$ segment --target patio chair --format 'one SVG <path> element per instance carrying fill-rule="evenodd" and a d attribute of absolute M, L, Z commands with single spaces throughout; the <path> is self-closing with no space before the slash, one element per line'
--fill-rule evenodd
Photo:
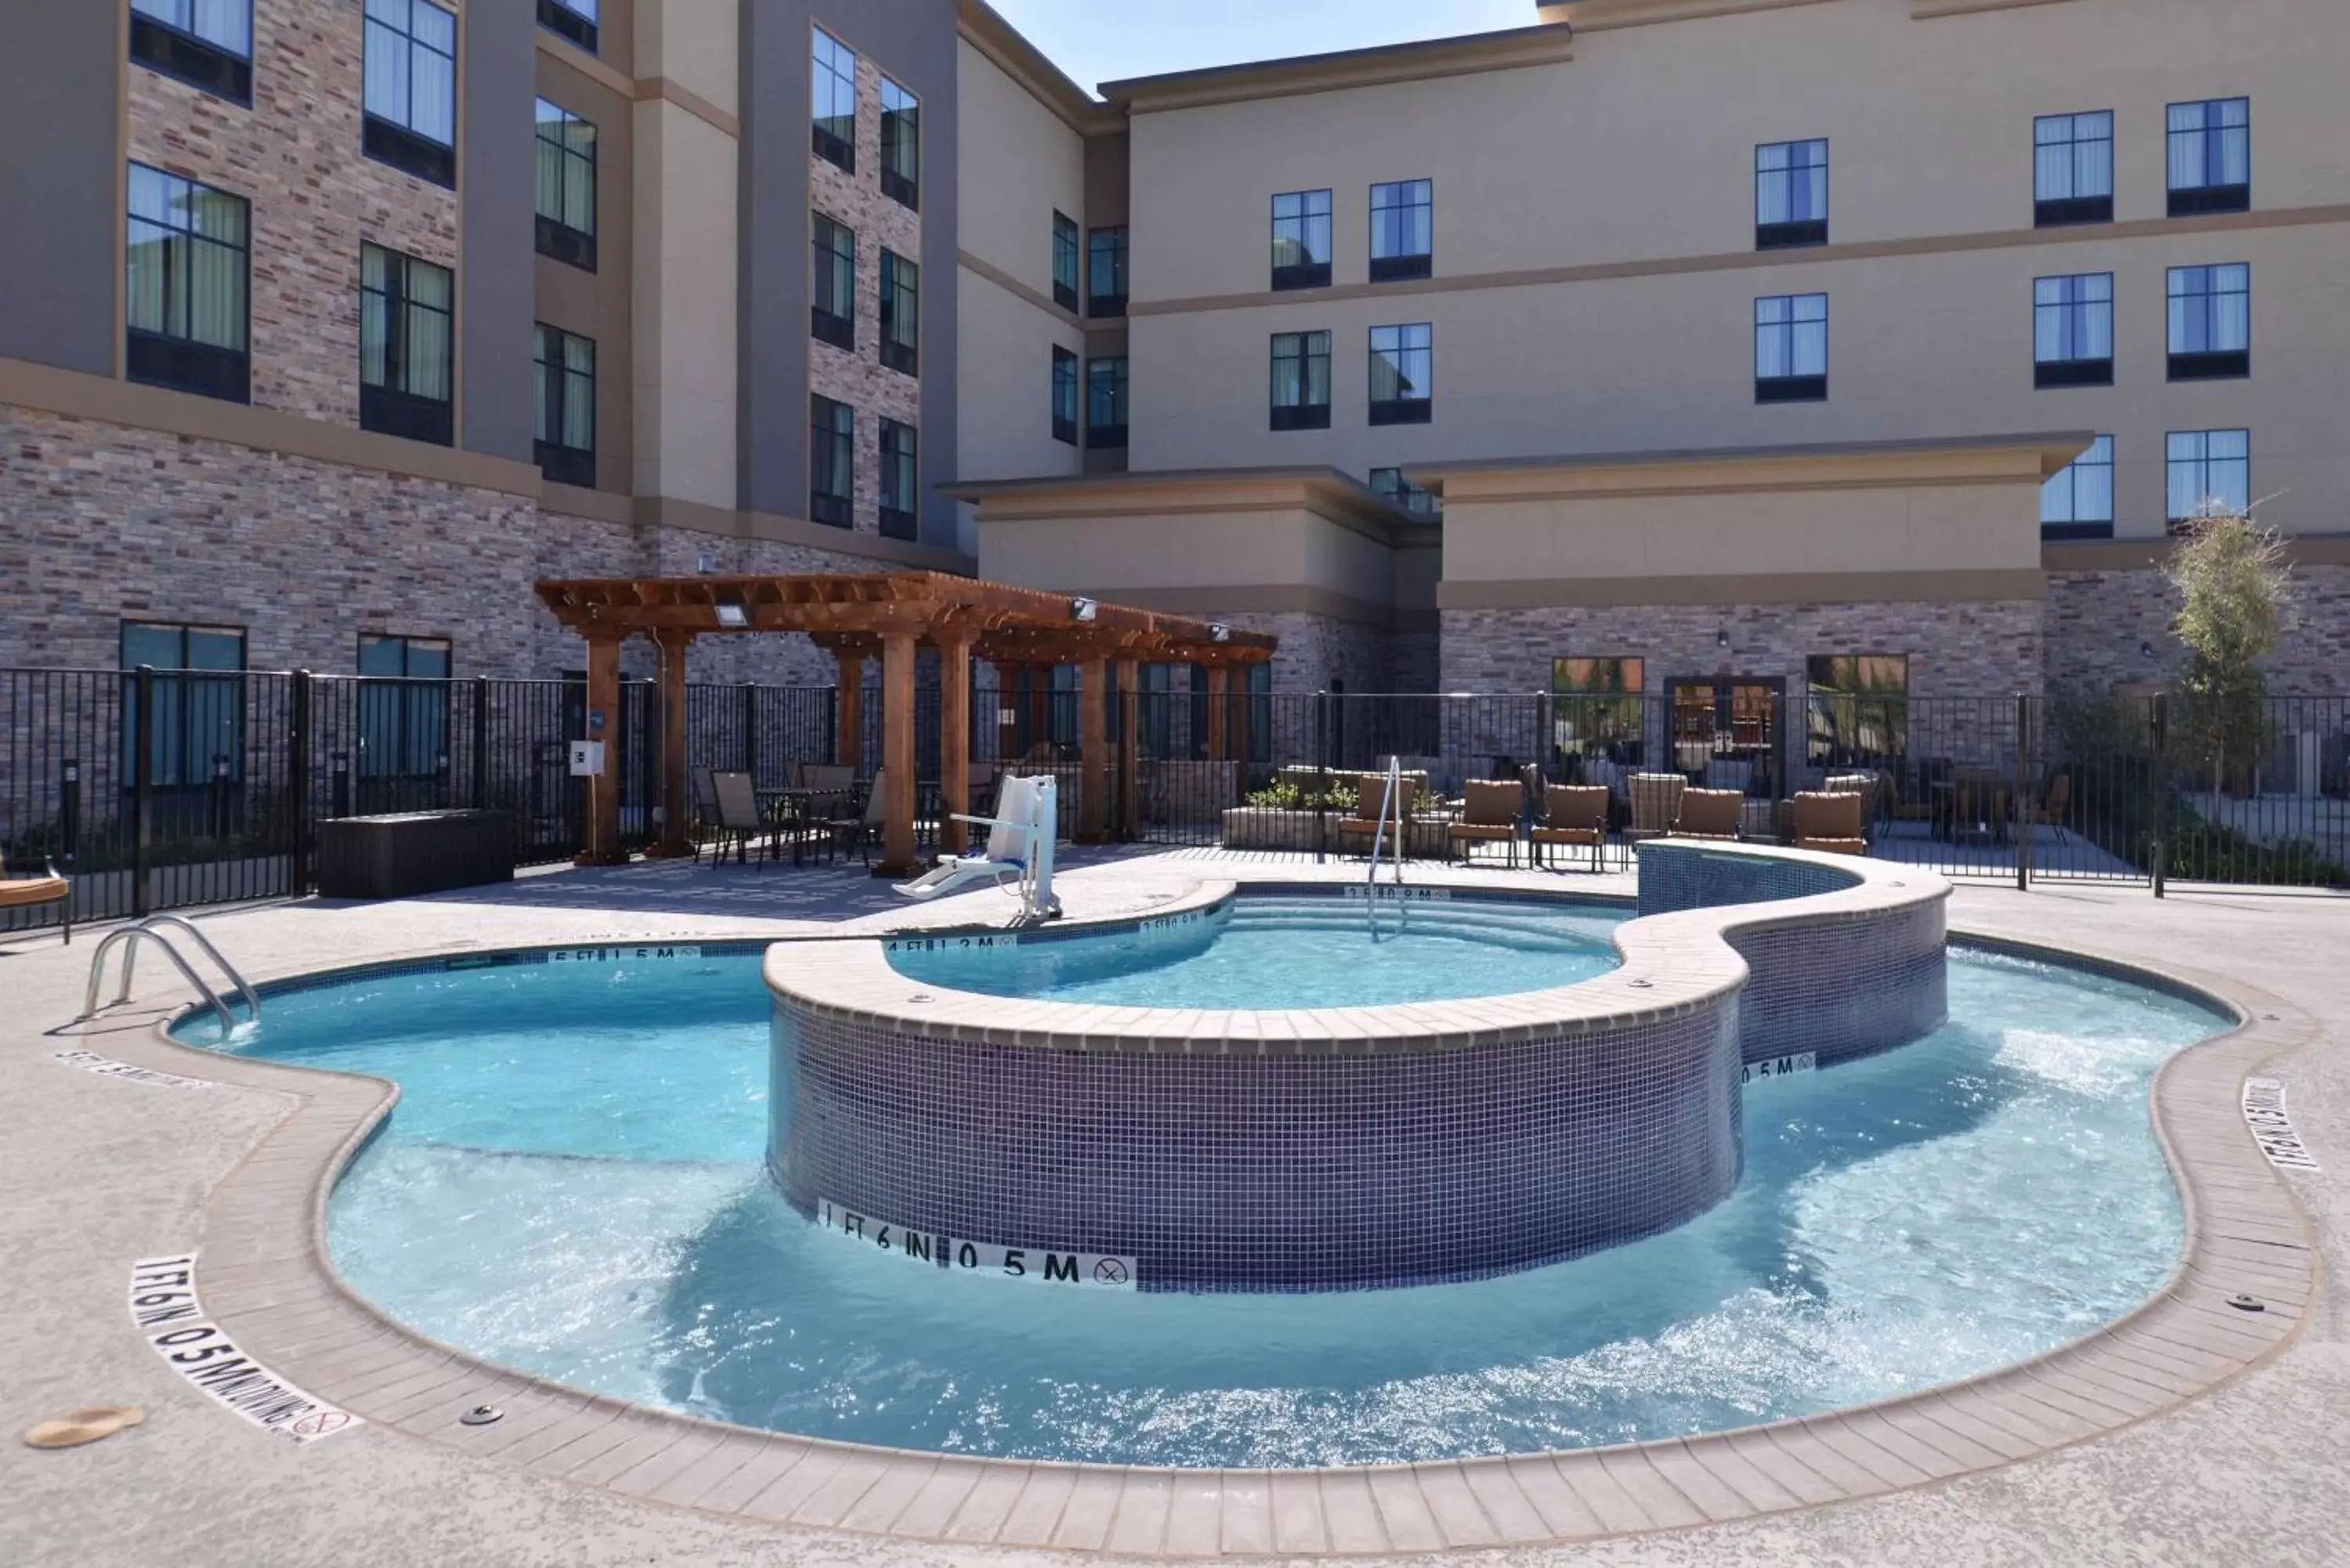
<path fill-rule="evenodd" d="M 1348 837 L 1359 837 L 1365 841 L 1365 853 L 1377 839 L 1383 804 L 1386 800 L 1387 776 L 1382 774 L 1359 774 L 1356 804 L 1350 815 L 1336 819 L 1333 825 L 1343 844 Z M 1390 833 L 1392 852 L 1399 858 L 1407 857 L 1409 834 L 1419 781 L 1408 774 L 1398 782 L 1399 797 L 1393 809 L 1399 815 L 1403 831 Z"/>
<path fill-rule="evenodd" d="M 1743 791 L 1724 789 L 1687 789 L 1681 795 L 1672 832 L 1676 837 L 1733 840 L 1739 836 L 1745 800 Z"/>
<path fill-rule="evenodd" d="M 835 815 L 823 824 L 835 855 L 854 845 L 862 859 L 869 867 L 871 849 L 882 840 L 886 819 L 886 769 L 877 770 L 870 784 L 860 816 Z"/>
<path fill-rule="evenodd" d="M 26 869 L 19 875 L 11 876 L 4 861 L 0 861 L 0 909 L 33 908 L 54 903 L 61 906 L 60 913 L 65 945 L 71 944 L 71 892 L 69 879 L 57 872 L 53 863 L 43 856 L 38 873 L 31 871 L 29 859 L 18 860 L 18 865 Z"/>
<path fill-rule="evenodd" d="M 1689 786 L 1686 778 L 1677 774 L 1633 774 L 1628 780 L 1628 793 L 1633 817 L 1626 836 L 1635 839 L 1661 836 L 1669 832 L 1678 815 L 1680 799 Z"/>
<path fill-rule="evenodd" d="M 710 841 L 713 850 L 713 865 L 721 863 L 730 843 L 735 848 L 739 863 L 747 863 L 752 840 L 760 838 L 768 856 L 773 854 L 773 836 L 760 810 L 751 775 L 744 772 L 711 770 L 710 778 L 716 812 Z"/>
<path fill-rule="evenodd" d="M 1878 803 L 1882 794 L 1882 774 L 1873 772 L 1828 775 L 1821 786 L 1824 793 L 1846 793 L 1860 794 L 1863 802 L 1862 812 L 1863 837 L 1874 838 L 1878 816 Z"/>
<path fill-rule="evenodd" d="M 2066 843 L 2065 827 L 2069 813 L 2071 784 L 2068 773 L 2057 772 L 2049 782 L 2042 802 L 2037 807 L 2029 809 L 2027 818 L 2033 825 L 2048 826 L 2055 830 L 2060 843 Z"/>
<path fill-rule="evenodd" d="M 689 836 L 698 860 L 701 847 L 714 829 L 718 815 L 716 793 L 712 778 L 714 770 L 710 768 L 694 768 L 689 773 L 691 795 Z"/>
<path fill-rule="evenodd" d="M 1461 846 L 1480 842 L 1503 842 L 1507 846 L 1509 867 L 1514 869 L 1517 864 L 1518 826 L 1524 796 L 1524 784 L 1515 781 L 1469 781 L 1464 784 L 1464 807 L 1461 819 L 1448 826 L 1448 846 L 1464 859 L 1471 853 Z"/>
<path fill-rule="evenodd" d="M 1544 793 L 1543 820 L 1529 830 L 1532 859 L 1536 866 L 1546 866 L 1545 846 L 1555 845 L 1592 848 L 1592 871 L 1603 870 L 1611 792 L 1603 784 L 1575 785 L 1550 784 Z"/>
<path fill-rule="evenodd" d="M 1861 833 L 1862 796 L 1850 793 L 1802 792 L 1792 798 L 1795 848 L 1858 856 L 1867 853 Z"/>

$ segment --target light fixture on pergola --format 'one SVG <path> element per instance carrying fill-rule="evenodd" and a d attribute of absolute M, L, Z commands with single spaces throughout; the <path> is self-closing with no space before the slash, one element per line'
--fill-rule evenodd
<path fill-rule="evenodd" d="M 941 701 L 941 785 L 946 814 L 968 810 L 970 664 L 975 657 L 1005 670 L 1074 665 L 1079 670 L 1080 750 L 1087 781 L 1106 780 L 1109 763 L 1103 700 L 1111 665 L 1121 668 L 1120 690 L 1135 691 L 1134 665 L 1186 662 L 1208 669 L 1211 700 L 1230 690 L 1230 670 L 1270 661 L 1277 639 L 1213 622 L 932 572 L 832 575 L 541 580 L 536 591 L 557 618 L 588 642 L 588 739 L 617 735 L 619 648 L 630 635 L 645 635 L 656 645 L 662 714 L 660 835 L 651 854 L 682 856 L 686 853 L 685 649 L 700 636 L 800 632 L 835 654 L 840 669 L 839 754 L 853 760 L 861 729 L 863 661 L 881 659 L 885 832 L 882 873 L 901 876 L 915 870 L 915 654 L 925 646 L 939 651 Z M 1137 725 L 1130 715 L 1121 729 L 1120 798 L 1113 805 L 1105 787 L 1081 788 L 1080 838 L 1104 838 L 1136 826 L 1133 754 Z M 581 864 L 621 861 L 617 791 L 594 788 Z M 1224 751 L 1222 701 L 1211 701 L 1211 755 Z M 941 834 L 951 852 L 964 847 L 962 826 L 947 820 Z"/>

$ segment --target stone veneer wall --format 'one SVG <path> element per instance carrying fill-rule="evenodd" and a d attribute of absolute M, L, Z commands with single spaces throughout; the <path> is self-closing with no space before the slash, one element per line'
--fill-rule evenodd
<path fill-rule="evenodd" d="M 1380 628 L 1307 612 L 1284 612 L 1273 614 L 1240 614 L 1202 618 L 1220 619 L 1236 628 L 1277 636 L 1280 643 L 1273 660 L 1273 689 L 1277 692 L 1312 692 L 1329 688 L 1333 680 L 1342 681 L 1347 692 L 1382 692 L 1392 690 L 1391 637 Z"/>
<path fill-rule="evenodd" d="M 2176 672 L 2181 653 L 2171 628 L 2177 607 L 2176 595 L 2159 570 L 2143 569 L 2051 573 L 2048 611 L 2048 682 L 2051 690 L 2099 694 L 2121 683 L 2164 681 Z M 2300 600 L 2282 648 L 2267 663 L 2272 690 L 2279 695 L 2303 696 L 2350 694 L 2350 566 L 2306 565 L 2294 568 Z"/>

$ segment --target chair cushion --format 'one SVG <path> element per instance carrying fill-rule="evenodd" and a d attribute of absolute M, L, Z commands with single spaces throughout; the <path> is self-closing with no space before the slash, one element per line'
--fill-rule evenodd
<path fill-rule="evenodd" d="M 0 908 L 22 907 L 63 900 L 69 895 L 69 883 L 62 877 L 42 877 L 30 878 L 0 880 Z"/>
<path fill-rule="evenodd" d="M 1470 781 L 1464 784 L 1464 822 L 1469 825 L 1489 827 L 1504 826 L 1514 828 L 1523 799 L 1523 786 L 1519 782 Z"/>
<path fill-rule="evenodd" d="M 1713 838 L 1734 837 L 1741 825 L 1745 797 L 1737 790 L 1689 790 L 1682 793 L 1674 831 L 1680 836 Z"/>

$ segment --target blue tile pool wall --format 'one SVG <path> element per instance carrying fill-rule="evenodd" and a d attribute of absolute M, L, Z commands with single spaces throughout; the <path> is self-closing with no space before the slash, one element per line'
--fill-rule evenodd
<path fill-rule="evenodd" d="M 944 1041 L 832 1018 L 780 998 L 775 1011 L 769 1163 L 786 1198 L 806 1211 L 822 1199 L 897 1225 L 964 1239 L 1136 1257 L 1141 1288 L 1193 1291 L 1313 1291 L 1469 1280 L 1555 1261 L 1673 1227 L 1712 1207 L 1734 1188 L 1743 1162 L 1734 997 L 1670 1017 L 1523 1044 L 1421 1054 L 1286 1055 L 1100 1053 Z"/>
<path fill-rule="evenodd" d="M 1643 916 L 1695 909 L 1790 899 L 1842 890 L 1858 884 L 1857 875 L 1824 864 L 1709 850 L 1681 844 L 1648 843 L 1638 846 L 1638 913 Z"/>

